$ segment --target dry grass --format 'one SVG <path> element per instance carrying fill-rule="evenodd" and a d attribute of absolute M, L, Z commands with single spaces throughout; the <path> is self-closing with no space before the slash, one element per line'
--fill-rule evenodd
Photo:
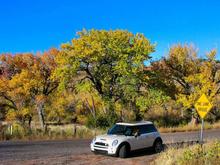
<path fill-rule="evenodd" d="M 160 127 L 159 130 L 161 133 L 165 133 L 180 132 L 185 132 L 196 131 L 201 129 L 201 124 L 195 125 L 188 124 L 188 125 L 181 126 L 175 127 Z M 219 122 L 212 124 L 205 122 L 204 125 L 204 129 L 219 129 L 220 127 L 220 122 Z"/>
<path fill-rule="evenodd" d="M 49 134 L 55 133 L 60 134 L 61 137 L 65 137 L 65 135 L 67 139 L 69 137 L 72 138 L 90 138 L 95 136 L 99 134 L 103 134 L 106 133 L 106 130 L 100 129 L 90 129 L 83 125 L 78 125 L 70 124 L 66 124 L 68 125 L 58 126 L 49 126 L 48 134 L 51 135 Z"/>
<path fill-rule="evenodd" d="M 0 140 L 48 140 L 63 139 L 84 138 L 91 138 L 97 135 L 103 134 L 107 132 L 107 129 L 90 129 L 85 126 L 81 125 L 70 124 L 62 125 L 54 125 L 48 126 L 47 131 L 45 132 L 40 129 L 35 128 L 34 126 L 31 131 L 23 128 L 22 126 L 18 124 L 14 124 L 13 128 L 13 132 L 12 136 L 9 129 L 5 129 L 5 133 L 1 133 Z M 183 125 L 185 126 L 171 127 L 160 127 L 159 130 L 162 133 L 183 132 L 195 131 L 200 129 L 201 125 L 191 126 L 193 125 Z M 220 128 L 220 122 L 218 122 L 213 124 L 207 123 L 204 124 L 204 129 L 215 129 Z"/>
<path fill-rule="evenodd" d="M 152 164 L 157 165 L 162 165 L 160 164 L 167 165 L 177 165 L 175 164 L 182 165 L 196 164 L 203 165 L 215 165 L 219 164 L 220 160 L 220 141 L 211 141 L 213 142 L 209 142 L 202 146 L 198 144 L 190 147 L 180 148 L 179 149 L 175 148 L 171 148 L 164 152 L 160 154 L 157 158 Z"/>
<path fill-rule="evenodd" d="M 98 134 L 102 134 L 106 133 L 106 130 L 98 129 L 90 129 L 85 126 L 81 125 L 70 124 L 64 125 L 48 126 L 46 131 L 42 131 L 41 129 L 33 127 L 31 130 L 25 129 L 19 124 L 15 123 L 14 125 L 13 123 L 13 131 L 11 135 L 10 129 L 6 128 L 4 132 L 0 137 L 0 140 L 50 140 L 69 139 L 73 139 L 82 138 L 86 139 L 87 138 L 91 138 L 97 135 Z"/>

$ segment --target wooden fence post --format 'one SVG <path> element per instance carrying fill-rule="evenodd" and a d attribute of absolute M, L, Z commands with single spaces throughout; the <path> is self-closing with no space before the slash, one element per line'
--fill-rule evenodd
<path fill-rule="evenodd" d="M 74 124 L 73 131 L 73 136 L 76 137 L 76 133 L 77 129 L 76 124 Z"/>

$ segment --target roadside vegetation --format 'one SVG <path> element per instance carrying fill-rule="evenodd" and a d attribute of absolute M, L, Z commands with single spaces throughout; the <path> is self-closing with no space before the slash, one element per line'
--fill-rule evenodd
<path fill-rule="evenodd" d="M 15 123 L 15 122 L 10 126 L 6 126 L 1 128 L 1 133 L 0 140 L 48 140 L 69 139 L 75 139 L 79 138 L 90 139 L 96 136 L 97 135 L 104 134 L 107 132 L 108 128 L 94 128 L 92 129 L 84 125 L 75 124 L 71 124 L 59 125 L 61 124 L 47 126 L 46 130 L 43 130 L 38 127 L 33 126 L 32 128 L 22 126 L 20 123 Z M 196 131 L 197 131 L 201 129 L 201 124 L 195 125 L 194 126 L 190 124 L 188 125 L 172 127 L 159 127 L 158 129 L 160 133 L 185 132 Z M 204 125 L 204 130 L 211 129 L 220 129 L 220 122 L 214 123 L 212 126 L 211 124 L 206 122 Z"/>
<path fill-rule="evenodd" d="M 156 45 L 149 40 L 142 34 L 134 34 L 128 31 L 122 30 L 84 30 L 78 32 L 78 36 L 67 43 L 61 44 L 60 49 L 52 48 L 47 51 L 34 54 L 30 53 L 11 54 L 7 53 L 0 55 L 0 127 L 1 139 L 26 138 L 34 139 L 38 137 L 51 139 L 55 138 L 88 137 L 94 134 L 94 130 L 99 131 L 105 130 L 117 121 L 132 121 L 149 120 L 154 122 L 161 132 L 189 131 L 198 129 L 200 121 L 194 107 L 195 102 L 204 92 L 213 106 L 206 118 L 206 128 L 219 128 L 220 112 L 220 63 L 216 58 L 217 50 L 211 50 L 205 56 L 200 57 L 197 50 L 194 46 L 185 44 L 176 44 L 172 46 L 164 57 L 156 61 L 151 60 L 156 51 Z M 78 125 L 80 129 L 74 133 L 73 129 L 74 125 Z M 65 124 L 71 125 L 71 128 L 66 128 Z"/>
<path fill-rule="evenodd" d="M 211 142 L 205 143 L 202 147 L 199 144 L 188 147 L 182 148 L 171 148 L 160 154 L 157 158 L 152 164 L 156 165 L 160 165 L 161 163 L 165 165 L 177 165 L 175 164 L 182 165 L 196 164 L 203 165 L 215 165 L 219 164 L 220 160 L 220 141 L 213 141 L 215 142 Z"/>
<path fill-rule="evenodd" d="M 41 130 L 43 129 L 33 127 L 32 129 L 26 128 L 21 125 L 18 123 L 13 123 L 11 131 L 11 127 L 6 127 L 2 128 L 3 132 L 1 135 L 0 140 L 47 140 L 72 139 L 80 139 L 78 138 L 90 139 L 98 134 L 102 134 L 106 133 L 107 130 L 103 129 L 89 129 L 88 127 L 81 125 L 77 125 L 69 124 L 61 126 L 61 125 L 52 126 L 48 126 L 46 131 Z"/>
<path fill-rule="evenodd" d="M 196 131 L 201 129 L 201 124 L 194 125 L 190 124 L 185 125 L 172 127 L 159 127 L 159 132 L 164 133 L 179 132 L 185 132 Z M 220 129 L 220 122 L 218 122 L 211 124 L 209 122 L 205 122 L 204 127 L 205 130 L 212 129 Z"/>

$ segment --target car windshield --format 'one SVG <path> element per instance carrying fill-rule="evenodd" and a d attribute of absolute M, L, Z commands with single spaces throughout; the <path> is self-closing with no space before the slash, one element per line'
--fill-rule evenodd
<path fill-rule="evenodd" d="M 135 133 L 139 131 L 138 128 L 139 127 L 134 126 L 130 126 L 115 124 L 117 125 L 115 125 L 111 128 L 109 130 L 107 134 L 110 135 L 121 135 L 130 136 L 134 136 Z"/>

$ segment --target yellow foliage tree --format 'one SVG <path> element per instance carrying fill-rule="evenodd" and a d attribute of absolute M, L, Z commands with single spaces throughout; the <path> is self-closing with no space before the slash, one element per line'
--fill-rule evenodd
<path fill-rule="evenodd" d="M 207 54 L 207 58 L 203 59 L 199 58 L 197 51 L 193 46 L 183 45 L 174 45 L 170 50 L 168 56 L 161 61 L 153 64 L 153 70 L 159 75 L 158 79 L 159 79 L 158 83 L 161 83 L 157 86 L 161 86 L 173 98 L 183 105 L 184 109 L 190 109 L 194 112 L 194 105 L 197 99 L 204 93 L 205 93 L 216 108 L 217 98 L 220 92 L 220 67 L 219 63 L 216 59 L 216 52 L 214 49 Z"/>

